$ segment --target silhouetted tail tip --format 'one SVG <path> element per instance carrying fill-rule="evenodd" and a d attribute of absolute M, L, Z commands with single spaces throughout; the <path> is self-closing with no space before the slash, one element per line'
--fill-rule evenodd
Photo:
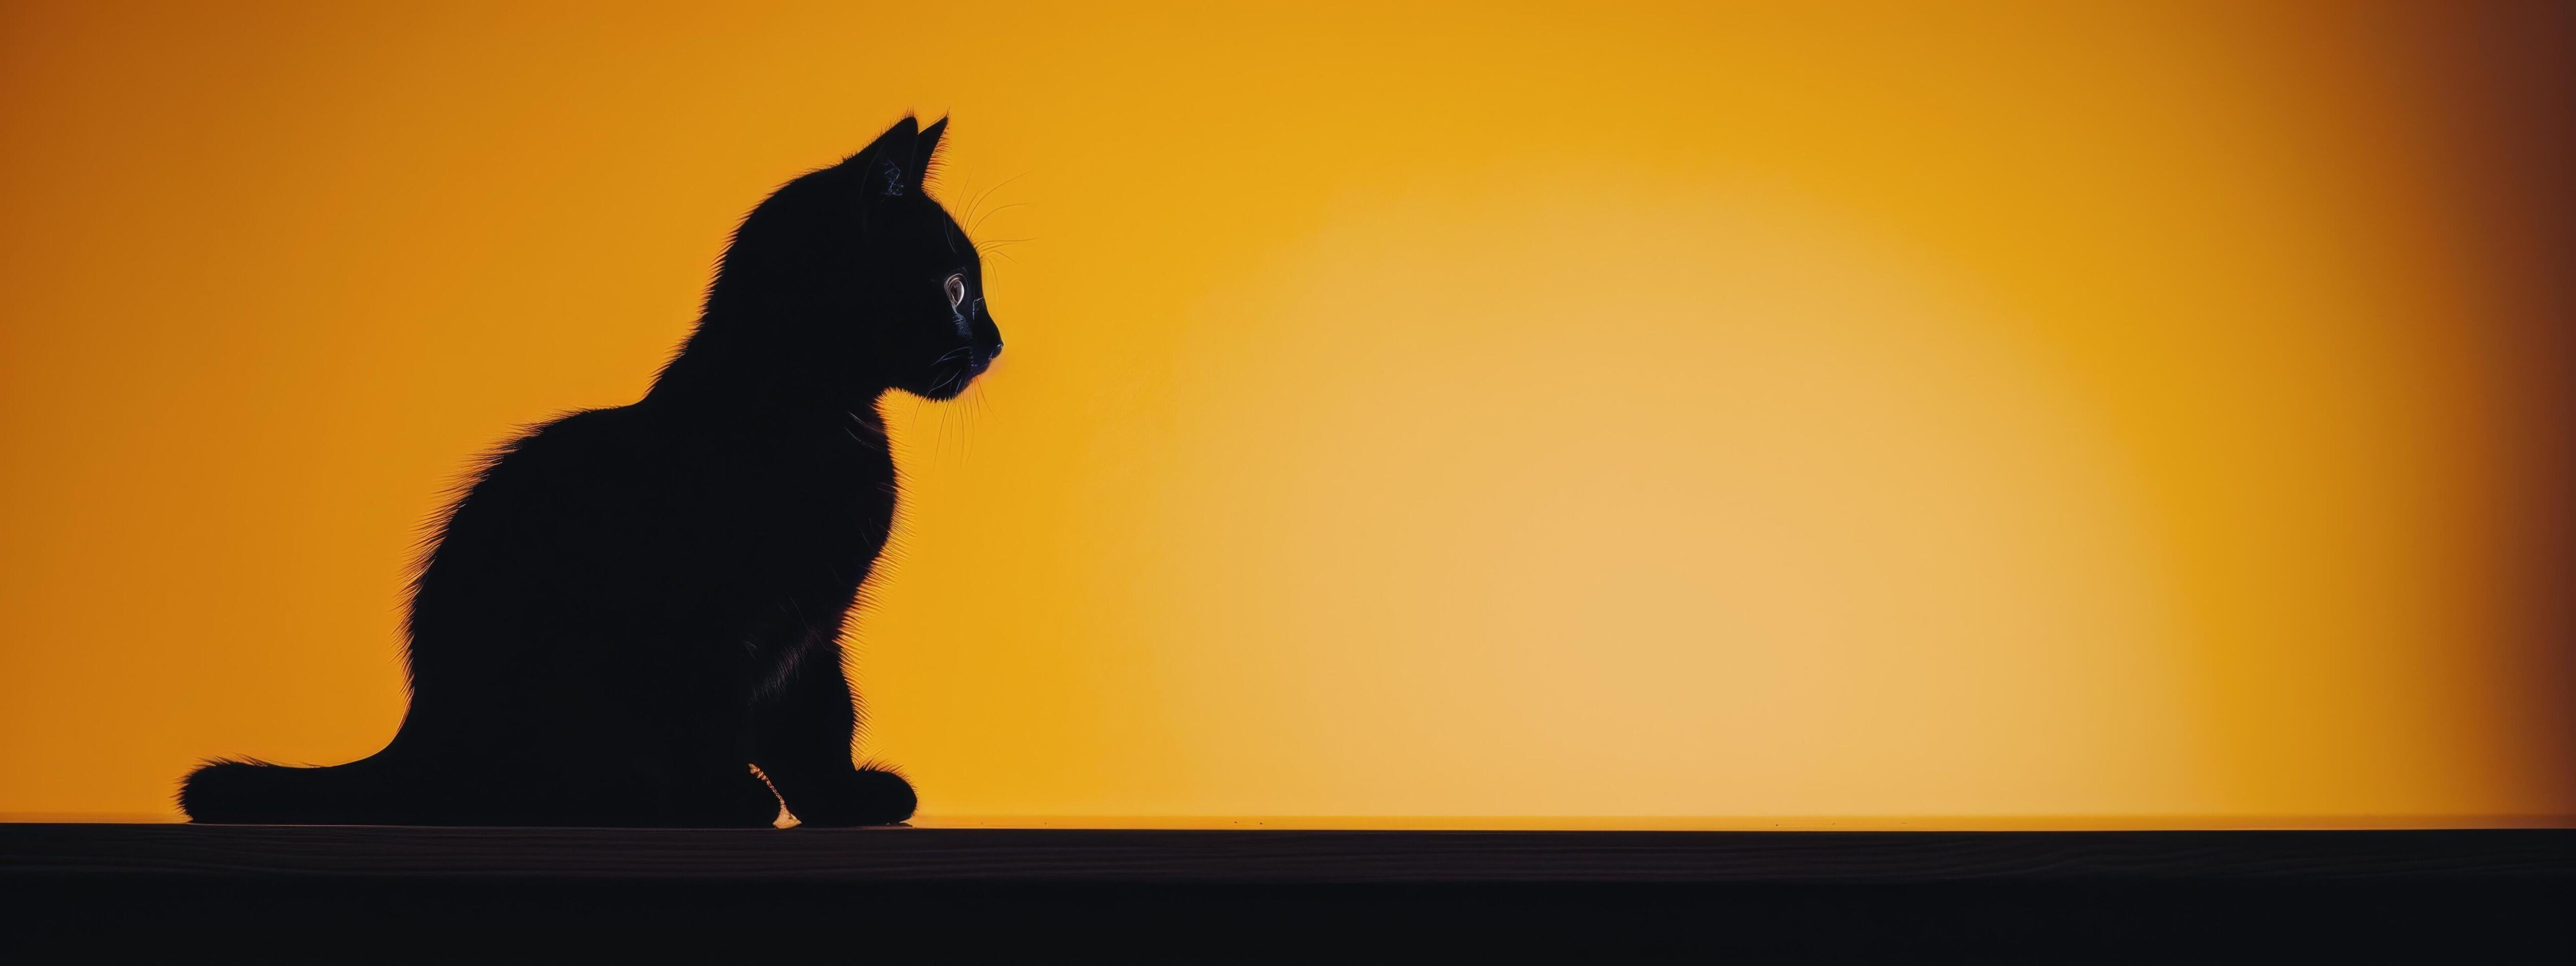
<path fill-rule="evenodd" d="M 249 760 L 219 759 L 206 762 L 182 779 L 177 804 L 192 822 L 212 824 L 302 824 L 344 822 L 353 777 L 344 766 L 332 768 L 284 766 Z"/>

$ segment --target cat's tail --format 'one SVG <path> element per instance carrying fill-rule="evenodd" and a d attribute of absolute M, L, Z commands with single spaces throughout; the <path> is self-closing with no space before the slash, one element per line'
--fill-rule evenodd
<path fill-rule="evenodd" d="M 192 822 L 215 824 L 381 824 L 393 821 L 386 809 L 394 800 L 381 756 L 343 765 L 327 767 L 284 766 L 249 760 L 212 759 L 194 770 L 181 781 L 177 802 Z"/>

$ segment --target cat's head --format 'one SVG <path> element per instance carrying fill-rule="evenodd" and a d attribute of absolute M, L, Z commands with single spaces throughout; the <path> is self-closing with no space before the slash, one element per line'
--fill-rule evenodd
<path fill-rule="evenodd" d="M 920 127 L 908 116 L 840 164 L 806 174 L 772 193 L 739 227 L 710 293 L 707 317 L 688 353 L 723 342 L 725 352 L 843 396 L 869 396 L 891 388 L 934 399 L 952 399 L 991 366 L 1003 347 L 1000 334 L 986 304 L 980 253 L 946 209 L 923 192 L 923 178 L 933 163 L 947 120 Z"/>

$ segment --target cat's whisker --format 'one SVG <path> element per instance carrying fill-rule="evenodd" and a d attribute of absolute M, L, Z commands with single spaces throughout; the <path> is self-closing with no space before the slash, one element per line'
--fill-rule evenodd
<path fill-rule="evenodd" d="M 957 183 L 956 197 L 967 197 L 967 193 L 971 190 L 971 179 L 961 175 Z M 965 215 L 959 215 L 959 209 L 943 200 L 941 204 L 942 208 L 950 212 L 953 218 L 960 218 L 971 216 L 972 208 L 965 209 Z M 946 192 L 943 192 L 942 198 L 948 197 Z"/>
<path fill-rule="evenodd" d="M 980 207 L 982 202 L 1007 185 L 1025 176 L 1028 172 L 1012 176 L 986 189 L 975 197 L 969 206 L 970 217 L 975 209 Z"/>
<path fill-rule="evenodd" d="M 983 382 L 979 380 L 970 387 L 968 399 L 969 406 L 970 424 L 985 417 L 989 410 L 988 396 Z"/>
<path fill-rule="evenodd" d="M 1032 202 L 1020 202 L 1001 205 L 974 217 L 967 230 L 970 234 L 980 226 L 981 222 L 1003 211 L 1019 207 L 1031 206 Z"/>
<path fill-rule="evenodd" d="M 1011 245 L 1036 240 L 1030 237 L 1022 239 L 1002 239 L 976 243 L 976 247 L 979 254 L 988 256 L 997 255 L 1009 260 L 1016 264 L 1016 258 L 1005 250 Z"/>
<path fill-rule="evenodd" d="M 970 202 L 970 206 L 962 210 L 971 214 L 972 186 L 970 177 L 960 175 L 956 183 L 957 189 L 954 200 L 962 199 Z M 953 216 L 958 214 L 961 210 L 953 205 L 943 202 L 943 208 L 951 212 Z"/>

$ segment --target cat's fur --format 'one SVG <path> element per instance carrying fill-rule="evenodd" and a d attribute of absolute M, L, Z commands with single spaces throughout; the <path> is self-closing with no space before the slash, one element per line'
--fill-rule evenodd
<path fill-rule="evenodd" d="M 855 156 L 784 185 L 747 215 L 724 255 L 695 330 L 639 403 L 563 416 L 511 441 L 489 458 L 441 523 L 416 579 L 408 622 L 411 706 L 386 749 L 357 762 L 322 769 L 219 760 L 186 776 L 178 799 L 196 822 L 493 825 L 768 826 L 785 806 L 804 825 L 892 824 L 914 812 L 915 791 L 894 772 L 852 767 L 855 712 L 838 645 L 845 621 L 891 530 L 897 480 L 877 402 L 889 389 L 946 400 L 988 369 L 1002 342 L 983 304 L 979 253 L 950 215 L 921 189 L 947 121 L 921 128 L 908 116 Z"/>

